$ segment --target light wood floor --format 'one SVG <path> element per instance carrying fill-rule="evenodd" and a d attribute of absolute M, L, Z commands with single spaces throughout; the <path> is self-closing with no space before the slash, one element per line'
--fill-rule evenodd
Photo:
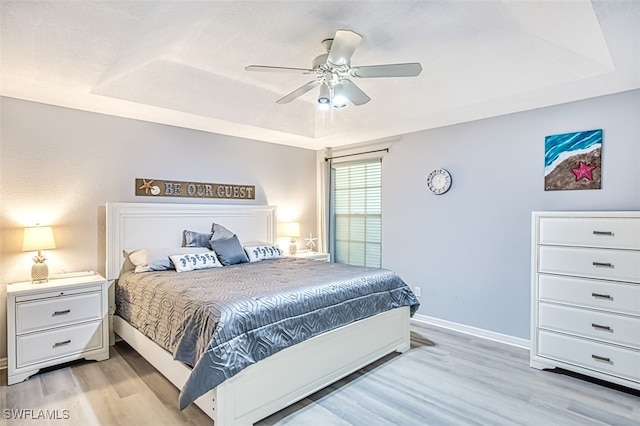
<path fill-rule="evenodd" d="M 571 375 L 531 369 L 528 365 L 528 351 L 421 324 L 412 324 L 412 349 L 403 355 L 391 355 L 365 368 L 258 423 L 262 426 L 271 425 L 594 425 L 640 425 L 640 392 L 591 382 Z M 161 425 L 210 424 L 210 420 L 194 405 L 181 412 L 177 408 L 178 390 L 125 343 L 121 342 L 111 348 L 111 359 L 101 362 L 80 361 L 44 371 L 19 384 L 6 386 L 6 369 L 0 372 L 0 425 Z M 60 417 L 67 413 L 68 419 L 48 420 L 38 419 L 30 421 L 7 419 L 8 409 L 57 410 Z"/>

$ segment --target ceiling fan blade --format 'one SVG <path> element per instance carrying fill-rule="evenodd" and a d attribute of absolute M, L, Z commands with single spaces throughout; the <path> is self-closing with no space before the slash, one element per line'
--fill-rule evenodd
<path fill-rule="evenodd" d="M 309 82 L 297 89 L 276 101 L 276 103 L 281 104 L 289 103 L 302 95 L 306 93 L 315 87 L 321 84 L 321 80 L 314 80 Z"/>
<path fill-rule="evenodd" d="M 372 99 L 367 95 L 356 85 L 351 81 L 347 79 L 343 79 L 339 81 L 342 83 L 343 87 L 344 96 L 353 104 L 357 106 L 363 105 Z"/>
<path fill-rule="evenodd" d="M 349 30 L 337 30 L 332 43 L 331 48 L 328 54 L 327 61 L 335 65 L 347 65 L 350 63 L 350 59 L 362 39 L 361 35 Z"/>
<path fill-rule="evenodd" d="M 379 65 L 355 67 L 351 68 L 351 75 L 355 77 L 364 78 L 398 77 L 411 77 L 419 75 L 422 70 L 421 63 L 404 63 L 402 64 L 395 64 Z"/>
<path fill-rule="evenodd" d="M 286 67 L 267 66 L 259 65 L 250 65 L 245 67 L 246 72 L 247 71 L 273 72 L 294 72 L 298 73 L 301 72 L 305 73 L 312 72 L 314 70 L 302 68 Z"/>

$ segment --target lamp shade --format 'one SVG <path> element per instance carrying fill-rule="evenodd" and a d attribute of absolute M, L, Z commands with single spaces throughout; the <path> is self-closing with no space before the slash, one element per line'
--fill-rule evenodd
<path fill-rule="evenodd" d="M 296 238 L 300 237 L 300 230 L 299 223 L 295 222 L 291 221 L 293 222 L 286 222 L 282 223 L 281 232 L 283 236 Z"/>
<path fill-rule="evenodd" d="M 33 251 L 49 249 L 55 249 L 56 247 L 52 229 L 50 226 L 38 226 L 34 227 L 26 227 L 24 230 L 23 251 Z"/>

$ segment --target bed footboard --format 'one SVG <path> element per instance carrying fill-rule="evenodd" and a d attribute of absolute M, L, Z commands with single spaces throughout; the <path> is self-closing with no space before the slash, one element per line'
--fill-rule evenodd
<path fill-rule="evenodd" d="M 400 307 L 333 330 L 283 350 L 249 367 L 194 402 L 219 426 L 234 425 L 250 425 L 286 407 L 392 352 L 405 352 L 410 348 L 409 307 Z M 128 343 L 177 387 L 181 388 L 191 370 L 183 364 L 173 360 L 171 355 L 136 330 L 118 316 L 114 316 L 114 331 Z"/>

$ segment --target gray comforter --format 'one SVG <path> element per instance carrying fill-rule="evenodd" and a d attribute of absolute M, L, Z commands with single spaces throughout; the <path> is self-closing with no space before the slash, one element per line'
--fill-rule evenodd
<path fill-rule="evenodd" d="M 411 316 L 417 310 L 419 303 L 410 289 L 396 274 L 388 270 L 353 266 L 292 258 L 286 258 L 180 273 L 170 271 L 139 273 L 123 273 L 116 287 L 116 313 L 155 342 L 172 353 L 175 359 L 183 362 L 194 369 L 180 393 L 180 409 L 184 408 L 200 396 L 248 366 L 285 348 L 330 330 L 393 308 L 410 305 Z"/>

